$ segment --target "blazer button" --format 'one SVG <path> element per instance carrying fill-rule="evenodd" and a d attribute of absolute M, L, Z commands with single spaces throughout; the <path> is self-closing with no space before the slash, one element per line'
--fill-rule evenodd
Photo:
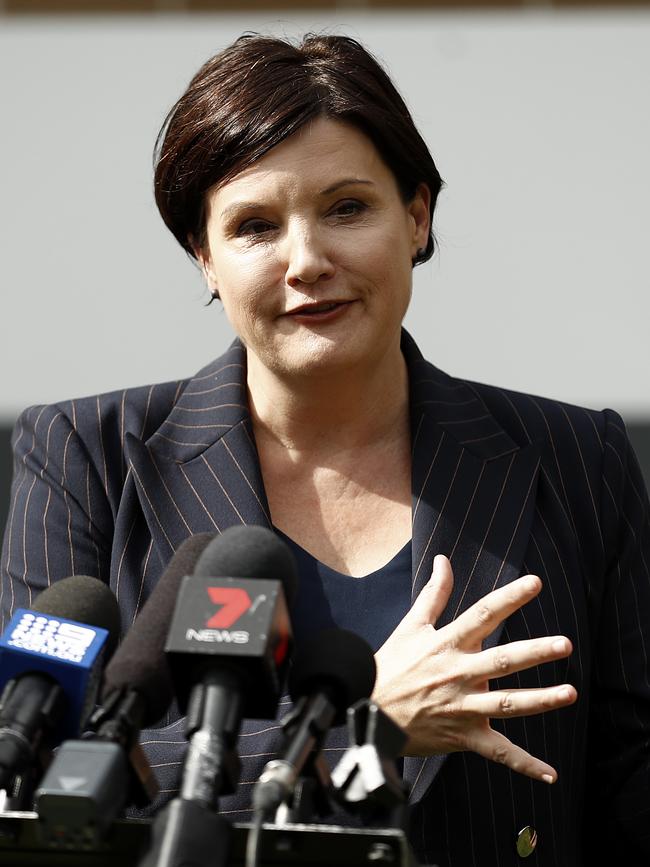
<path fill-rule="evenodd" d="M 536 847 L 538 838 L 536 830 L 531 826 L 525 826 L 517 835 L 516 849 L 519 856 L 525 858 L 532 854 Z"/>

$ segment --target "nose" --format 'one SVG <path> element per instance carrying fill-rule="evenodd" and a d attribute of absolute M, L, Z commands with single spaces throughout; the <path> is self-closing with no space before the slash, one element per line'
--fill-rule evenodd
<path fill-rule="evenodd" d="M 326 247 L 325 240 L 317 227 L 302 223 L 289 226 L 286 235 L 286 281 L 289 286 L 295 287 L 301 284 L 314 284 L 332 276 L 334 272 L 334 266 L 331 256 Z"/>

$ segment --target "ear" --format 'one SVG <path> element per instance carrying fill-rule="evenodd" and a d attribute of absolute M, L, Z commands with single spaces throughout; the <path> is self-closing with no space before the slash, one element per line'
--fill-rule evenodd
<path fill-rule="evenodd" d="M 415 258 L 419 251 L 426 248 L 428 243 L 430 227 L 430 210 L 431 194 L 428 185 L 421 182 L 418 186 L 414 195 L 407 207 L 409 215 L 412 221 L 413 230 L 412 243 L 412 258 Z"/>
<path fill-rule="evenodd" d="M 215 297 L 219 297 L 218 289 L 215 275 L 213 271 L 209 249 L 207 250 L 192 243 L 192 248 L 204 276 L 210 294 Z"/>

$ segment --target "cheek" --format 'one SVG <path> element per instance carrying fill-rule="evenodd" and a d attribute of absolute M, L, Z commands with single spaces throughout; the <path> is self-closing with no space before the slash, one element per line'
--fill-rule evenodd
<path fill-rule="evenodd" d="M 213 257 L 213 270 L 219 282 L 227 289 L 231 287 L 235 289 L 253 284 L 264 278 L 269 266 L 269 256 L 264 254 L 261 248 L 247 251 L 238 251 L 226 248 Z"/>
<path fill-rule="evenodd" d="M 217 282 L 225 311 L 232 324 L 252 319 L 259 313 L 263 304 L 269 297 L 269 290 L 273 279 L 272 268 L 272 257 L 262 255 L 256 250 L 254 255 L 222 255 L 214 269 Z"/>
<path fill-rule="evenodd" d="M 230 323 L 241 337 L 244 331 L 249 330 L 259 315 L 259 305 L 256 294 L 252 288 L 248 288 L 240 284 L 236 288 L 231 283 L 220 293 L 225 313 Z"/>
<path fill-rule="evenodd" d="M 354 239 L 352 244 L 347 244 L 344 262 L 347 267 L 362 276 L 378 289 L 390 291 L 395 294 L 395 300 L 404 293 L 410 295 L 412 276 L 411 248 L 401 232 L 393 231 L 389 228 L 381 232 L 374 233 L 363 238 Z"/>
<path fill-rule="evenodd" d="M 356 235 L 346 239 L 346 256 L 356 259 L 357 264 L 370 270 L 382 272 L 388 267 L 392 273 L 405 267 L 410 270 L 411 264 L 411 241 L 402 220 L 387 219 L 379 224 L 374 225 Z"/>

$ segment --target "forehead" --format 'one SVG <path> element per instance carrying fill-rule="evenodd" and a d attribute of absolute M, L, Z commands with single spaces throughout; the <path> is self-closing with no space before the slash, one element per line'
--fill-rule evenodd
<path fill-rule="evenodd" d="M 371 140 L 357 128 L 349 124 L 327 118 L 319 118 L 306 125 L 226 183 L 214 187 L 208 195 L 210 210 L 225 208 L 241 199 L 259 199 L 261 194 L 301 195 L 312 196 L 322 194 L 341 180 L 355 178 L 379 185 L 397 187 L 392 172 L 386 165 Z"/>

